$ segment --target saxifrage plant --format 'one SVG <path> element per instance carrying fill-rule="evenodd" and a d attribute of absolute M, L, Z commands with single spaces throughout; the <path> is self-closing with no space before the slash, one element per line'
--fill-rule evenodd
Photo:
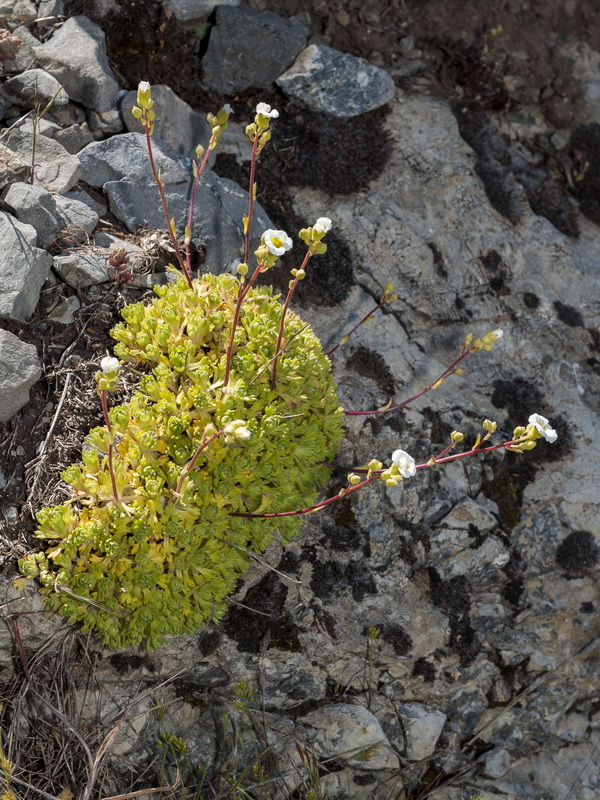
<path fill-rule="evenodd" d="M 169 214 L 162 180 L 154 165 L 151 142 L 155 116 L 149 83 L 139 85 L 135 114 L 144 126 L 150 160 L 179 266 L 175 282 L 154 288 L 158 296 L 151 304 L 134 303 L 123 310 L 124 321 L 113 329 L 116 356 L 103 359 L 96 380 L 106 424 L 88 434 L 81 464 L 68 467 L 61 475 L 74 491 L 69 502 L 39 511 L 36 537 L 53 542 L 48 549 L 20 559 L 21 573 L 39 581 L 47 608 L 95 633 L 109 648 L 123 648 L 145 641 L 148 648 L 157 648 L 167 635 L 190 633 L 225 614 L 226 600 L 254 556 L 263 552 L 277 532 L 286 543 L 297 533 L 301 518 L 377 480 L 393 488 L 425 467 L 499 448 L 522 452 L 533 448 L 537 438 L 557 439 L 547 420 L 535 414 L 506 443 L 486 445 L 497 425 L 487 419 L 472 449 L 450 453 L 465 437 L 455 430 L 445 450 L 419 466 L 405 450 L 395 450 L 388 468 L 375 458 L 361 468 L 347 469 L 348 487 L 329 499 L 315 503 L 317 490 L 326 483 L 343 431 L 344 414 L 378 414 L 401 407 L 442 384 L 470 353 L 490 350 L 503 333 L 498 328 L 479 339 L 469 335 L 459 356 L 431 386 L 392 408 L 344 412 L 340 405 L 328 358 L 310 327 L 288 308 L 298 282 L 304 278 L 310 258 L 324 252 L 331 221 L 324 216 L 298 234 L 308 247 L 301 267 L 295 270 L 283 306 L 269 289 L 255 287 L 256 277 L 274 266 L 293 243 L 284 231 L 264 232 L 250 279 L 250 234 L 256 190 L 254 177 L 257 157 L 271 136 L 270 123 L 279 113 L 262 102 L 247 133 L 252 143 L 249 213 L 244 217 L 245 253 L 235 275 L 192 276 L 190 248 L 194 202 L 202 173 L 232 110 L 227 105 L 216 115 L 207 115 L 213 133 L 206 152 L 199 146 L 188 221 L 181 246 Z M 116 389 L 121 367 L 145 373 L 129 401 L 109 409 L 108 394 Z M 390 284 L 376 308 L 396 298 Z M 122 274 L 126 261 L 117 253 Z"/>

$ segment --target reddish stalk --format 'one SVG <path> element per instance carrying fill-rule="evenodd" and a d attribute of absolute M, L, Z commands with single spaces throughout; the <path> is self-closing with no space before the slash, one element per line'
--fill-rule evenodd
<path fill-rule="evenodd" d="M 344 344 L 359 327 L 370 319 L 373 314 L 389 302 L 387 298 L 379 303 L 349 331 L 349 333 L 343 336 L 337 344 L 325 354 L 329 357 L 343 344 Z"/>
<path fill-rule="evenodd" d="M 410 398 L 400 403 L 387 408 L 367 411 L 345 411 L 344 414 L 349 416 L 372 415 L 387 413 L 404 407 L 411 403 L 439 385 L 443 381 L 452 374 L 460 362 L 476 348 L 472 347 L 463 352 L 440 376 L 435 382 Z"/>
<path fill-rule="evenodd" d="M 108 465 L 114 499 L 117 505 L 121 504 L 116 482 L 116 478 L 114 470 L 113 459 L 113 430 L 108 413 L 108 406 L 105 390 L 100 390 L 100 395 L 103 413 L 108 432 Z"/>
<path fill-rule="evenodd" d="M 227 387 L 229 381 L 235 334 L 238 325 L 241 308 L 242 303 L 256 279 L 262 270 L 263 265 L 260 261 L 256 269 L 246 285 L 240 282 L 238 286 L 238 295 L 232 325 L 231 334 L 226 356 L 226 366 L 223 387 Z"/>
<path fill-rule="evenodd" d="M 210 148 L 207 148 L 202 161 L 198 169 L 193 183 L 190 201 L 190 205 L 188 217 L 188 225 L 186 231 L 185 254 L 188 274 L 191 278 L 192 274 L 190 242 L 188 239 L 188 231 L 190 238 L 193 222 L 193 216 L 197 191 L 201 177 L 206 166 L 210 152 L 211 152 Z"/>
<path fill-rule="evenodd" d="M 281 347 L 281 342 L 283 337 L 285 317 L 293 294 L 300 279 L 296 277 L 288 292 L 282 312 L 277 340 L 275 350 L 275 355 L 273 362 L 271 384 L 271 389 L 275 390 L 278 358 Z M 305 270 L 309 259 L 311 256 L 311 252 L 307 250 L 307 252 L 301 266 L 300 270 Z"/>
<path fill-rule="evenodd" d="M 244 261 L 243 263 L 248 264 L 250 252 L 251 230 L 253 215 L 253 210 L 255 198 L 255 175 L 256 163 L 258 155 L 258 132 L 253 142 L 253 146 L 251 158 L 249 186 L 249 203 L 246 229 L 245 236 Z"/>
<path fill-rule="evenodd" d="M 353 486 L 349 486 L 342 495 L 336 495 L 310 507 L 294 511 L 255 514 L 243 512 L 231 512 L 228 516 L 247 518 L 272 518 L 302 515 L 315 512 L 361 488 L 379 479 L 380 474 L 386 470 L 382 469 L 373 472 L 369 478 Z M 482 448 L 474 448 L 465 452 L 434 459 L 433 463 L 429 461 L 416 466 L 417 470 L 467 457 L 475 454 L 487 452 L 510 447 L 522 440 L 518 439 Z M 364 469 L 347 469 L 348 472 L 358 473 L 369 471 Z"/>
<path fill-rule="evenodd" d="M 148 152 L 152 172 L 159 191 L 164 214 L 170 238 L 178 260 L 181 269 L 190 289 L 192 285 L 191 271 L 188 273 L 187 265 L 183 257 L 171 225 L 169 214 L 167 201 L 163 183 L 159 175 L 155 165 L 152 148 L 148 122 L 144 118 L 145 133 Z"/>
<path fill-rule="evenodd" d="M 185 479 L 193 468 L 201 452 L 213 441 L 220 436 L 224 434 L 224 429 L 217 432 L 200 444 L 191 460 L 183 468 L 179 478 L 174 495 L 180 495 L 182 486 Z"/>

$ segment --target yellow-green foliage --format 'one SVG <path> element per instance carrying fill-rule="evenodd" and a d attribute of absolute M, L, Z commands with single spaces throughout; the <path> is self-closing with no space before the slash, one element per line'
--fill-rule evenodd
<path fill-rule="evenodd" d="M 260 554 L 270 543 L 277 528 L 286 542 L 297 532 L 301 517 L 250 519 L 230 517 L 231 512 L 279 512 L 309 507 L 328 476 L 328 469 L 315 463 L 333 458 L 342 434 L 342 415 L 328 360 L 312 330 L 289 310 L 285 319 L 284 348 L 278 360 L 276 388 L 271 389 L 271 368 L 282 308 L 269 289 L 251 289 L 241 308 L 228 387 L 222 385 L 239 281 L 231 275 L 205 275 L 189 288 L 184 280 L 155 289 L 158 296 L 148 307 L 140 303 L 128 306 L 112 334 L 118 341 L 114 353 L 124 362 L 146 372 L 130 401 L 109 411 L 115 439 L 114 464 L 120 503 L 115 502 L 108 466 L 108 428 L 94 428 L 88 436 L 82 465 L 68 467 L 62 478 L 74 488 L 74 500 L 39 512 L 37 537 L 56 540 L 46 552 L 28 556 L 19 562 L 22 573 L 40 580 L 47 607 L 97 634 L 109 648 L 123 648 L 145 640 L 149 648 L 160 646 L 166 635 L 194 632 L 209 618 L 219 619 L 226 610 L 225 600 L 249 565 L 251 556 L 239 547 Z M 233 420 L 241 420 L 252 435 L 245 442 L 221 434 L 206 446 L 176 492 L 183 470 L 203 443 Z"/>

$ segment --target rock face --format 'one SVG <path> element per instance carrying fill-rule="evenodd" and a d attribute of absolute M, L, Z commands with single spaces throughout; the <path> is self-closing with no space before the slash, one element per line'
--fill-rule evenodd
<path fill-rule="evenodd" d="M 0 213 L 0 319 L 9 319 L 25 321 L 32 315 L 38 300 L 40 290 L 51 267 L 52 257 L 46 251 L 36 247 L 37 235 L 35 230 L 32 226 L 22 223 L 7 213 Z"/>
<path fill-rule="evenodd" d="M 207 51 L 202 63 L 203 73 L 203 82 L 207 89 L 225 95 L 229 95 L 246 90 L 251 87 L 258 89 L 267 88 L 291 63 L 306 43 L 308 31 L 305 27 L 267 11 L 258 11 L 249 8 L 218 5 L 216 15 L 216 24 L 211 32 Z M 228 69 L 223 69 L 224 64 L 228 65 Z"/>
<path fill-rule="evenodd" d="M 396 88 L 393 80 L 386 72 L 364 60 L 323 45 L 311 44 L 299 54 L 293 65 L 276 79 L 276 84 L 287 94 L 301 100 L 316 110 L 342 117 L 350 117 L 370 111 L 386 103 L 394 96 Z"/>
<path fill-rule="evenodd" d="M 22 342 L 15 336 L 4 330 L 0 329 L 0 396 L 2 400 L 0 407 L 0 422 L 7 422 L 29 399 L 29 388 L 41 377 L 41 370 L 35 346 Z"/>

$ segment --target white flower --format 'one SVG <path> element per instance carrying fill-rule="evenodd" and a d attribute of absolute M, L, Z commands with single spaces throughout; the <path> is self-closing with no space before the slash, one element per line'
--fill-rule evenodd
<path fill-rule="evenodd" d="M 151 85 L 149 82 L 145 81 L 140 81 L 138 85 L 138 92 L 144 94 L 150 91 L 151 89 Z"/>
<path fill-rule="evenodd" d="M 270 253 L 276 256 L 281 256 L 293 247 L 293 243 L 289 236 L 282 230 L 267 229 L 264 233 L 262 237 L 264 243 L 267 247 Z"/>
<path fill-rule="evenodd" d="M 276 109 L 272 109 L 270 105 L 263 102 L 257 103 L 256 113 L 261 115 L 270 119 L 279 117 L 279 113 Z"/>
<path fill-rule="evenodd" d="M 402 450 L 396 450 L 392 455 L 392 462 L 398 469 L 403 478 L 413 477 L 416 473 L 416 462 L 409 454 Z"/>
<path fill-rule="evenodd" d="M 230 115 L 234 113 L 233 110 L 233 109 L 229 103 L 226 103 L 223 107 L 223 109 L 226 113 Z"/>
<path fill-rule="evenodd" d="M 503 330 L 499 328 L 493 331 L 489 334 L 490 338 L 492 336 L 494 337 L 493 341 L 495 341 L 503 337 Z"/>
<path fill-rule="evenodd" d="M 327 233 L 331 229 L 332 225 L 331 219 L 324 217 L 319 217 L 312 229 L 320 233 Z"/>
<path fill-rule="evenodd" d="M 120 363 L 118 359 L 110 356 L 106 356 L 101 360 L 100 365 L 101 369 L 104 374 L 109 374 L 118 373 L 120 368 Z"/>
<path fill-rule="evenodd" d="M 534 426 L 541 436 L 547 441 L 551 443 L 555 442 L 558 437 L 557 433 L 550 425 L 548 420 L 544 417 L 538 414 L 532 414 L 528 420 L 529 424 Z"/>

